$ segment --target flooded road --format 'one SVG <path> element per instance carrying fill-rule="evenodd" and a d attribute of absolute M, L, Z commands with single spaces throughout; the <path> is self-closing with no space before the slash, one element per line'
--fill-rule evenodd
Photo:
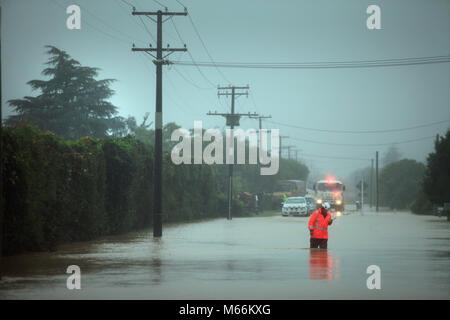
<path fill-rule="evenodd" d="M 166 226 L 163 231 L 163 239 L 153 240 L 151 230 L 136 232 L 121 236 L 105 238 L 96 241 L 61 246 L 57 252 L 28 254 L 4 258 L 4 277 L 0 285 L 0 299 L 241 299 L 450 299 L 450 225 L 445 218 L 418 216 L 405 212 L 369 212 L 362 215 L 357 213 L 341 216 L 329 229 L 328 251 L 309 250 L 308 218 L 275 216 L 269 217 L 236 218 L 231 221 L 219 219 L 195 223 Z M 81 290 L 67 290 L 66 285 L 67 276 L 66 270 L 69 265 L 78 265 L 81 269 Z M 369 275 L 366 271 L 369 265 L 378 265 L 381 271 L 381 290 L 369 290 L 365 284 Z"/>

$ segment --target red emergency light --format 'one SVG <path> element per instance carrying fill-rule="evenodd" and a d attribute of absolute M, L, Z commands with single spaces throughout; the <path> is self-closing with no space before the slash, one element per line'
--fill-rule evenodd
<path fill-rule="evenodd" d="M 335 180 L 335 178 L 330 176 L 326 177 L 326 180 L 328 184 L 332 184 Z"/>

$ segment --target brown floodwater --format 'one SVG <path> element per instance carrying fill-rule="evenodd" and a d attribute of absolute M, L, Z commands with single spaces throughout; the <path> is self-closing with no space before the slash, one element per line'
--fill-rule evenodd
<path fill-rule="evenodd" d="M 346 214 L 338 218 L 330 228 L 328 250 L 310 250 L 307 218 L 282 216 L 221 219 L 167 226 L 163 229 L 163 238 L 157 240 L 152 237 L 152 229 L 87 242 L 70 244 L 59 247 L 57 252 L 33 253 L 4 258 L 4 276 L 0 284 L 0 299 L 381 299 L 450 299 L 450 224 L 445 218 L 418 216 L 405 212 L 367 212 Z M 379 266 L 381 273 L 381 290 L 369 290 L 365 284 L 369 275 L 365 272 L 370 264 Z M 71 264 L 81 268 L 81 290 L 68 290 L 66 269 Z"/>

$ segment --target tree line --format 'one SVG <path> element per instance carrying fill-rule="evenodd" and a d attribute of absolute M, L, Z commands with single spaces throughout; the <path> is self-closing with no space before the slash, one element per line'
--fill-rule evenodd
<path fill-rule="evenodd" d="M 381 161 L 383 165 L 379 175 L 379 204 L 388 208 L 402 210 L 409 209 L 413 212 L 419 214 L 435 214 L 438 207 L 442 207 L 444 203 L 450 203 L 450 130 L 448 130 L 444 136 L 437 135 L 434 144 L 434 152 L 429 154 L 425 164 L 411 159 L 403 159 L 397 147 L 393 146 L 390 147 Z M 355 177 L 359 177 L 363 175 L 365 181 L 370 181 L 371 168 L 366 168 L 355 173 Z"/>

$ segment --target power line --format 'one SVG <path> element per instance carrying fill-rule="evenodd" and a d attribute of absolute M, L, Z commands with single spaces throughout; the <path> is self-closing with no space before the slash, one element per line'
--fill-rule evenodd
<path fill-rule="evenodd" d="M 140 18 L 142 25 L 133 20 L 133 22 L 137 24 L 140 28 L 142 28 L 150 35 L 154 42 L 155 41 L 156 41 L 154 37 L 145 24 Z M 128 2 L 124 2 L 124 0 L 120 0 L 121 1 L 125 3 L 130 6 L 134 11 L 137 7 L 136 7 Z M 146 17 L 154 22 L 156 22 L 153 18 L 146 16 Z M 172 38 L 173 38 L 169 33 L 168 35 Z M 119 0 L 115 0 L 118 1 L 120 1 Z"/>
<path fill-rule="evenodd" d="M 170 78 L 168 73 L 166 73 L 166 76 L 169 81 L 169 84 L 173 87 L 173 91 L 180 101 L 181 101 L 188 106 L 191 111 L 196 109 L 189 104 L 187 104 L 187 99 L 182 97 L 182 96 L 175 85 L 171 78 Z M 186 114 L 189 114 L 183 106 L 179 103 L 173 99 L 172 95 L 167 95 L 175 105 L 176 107 Z M 208 88 L 201 88 L 191 81 L 175 68 L 173 68 L 183 79 L 199 89 L 206 89 L 211 90 Z M 143 52 L 142 53 L 143 57 L 145 57 L 148 61 L 152 61 L 151 57 Z M 147 63 L 147 61 L 144 61 L 144 64 L 152 71 Z M 169 65 L 169 70 L 171 69 Z M 205 101 L 206 102 L 206 98 Z"/>
<path fill-rule="evenodd" d="M 183 99 L 177 90 L 175 85 L 172 80 L 169 76 L 167 72 L 166 74 L 167 80 L 168 80 L 173 89 L 173 91 L 178 98 L 185 103 L 186 103 L 186 99 Z M 191 114 L 186 111 L 182 105 L 173 99 L 172 95 L 165 95 L 170 98 L 173 103 L 179 110 L 188 115 Z M 142 54 L 141 58 L 144 57 L 149 61 L 152 61 L 151 57 L 147 54 L 143 52 L 141 52 Z M 147 62 L 148 61 L 144 61 L 144 63 L 148 69 L 152 72 L 153 72 Z M 164 92 L 167 92 L 165 86 L 164 88 Z M 191 111 L 194 110 L 191 106 L 190 108 Z"/>
<path fill-rule="evenodd" d="M 187 115 L 192 115 L 192 108 L 190 108 L 190 112 L 187 111 L 182 105 L 175 101 L 171 95 L 167 95 L 172 101 L 177 108 L 181 111 Z M 172 81 L 168 74 L 166 74 L 167 79 L 168 79 L 171 86 L 172 86 L 173 90 L 178 97 L 180 97 L 176 89 L 176 87 Z M 164 92 L 165 91 L 168 89 L 164 88 Z"/>
<path fill-rule="evenodd" d="M 129 1 L 123 0 L 119 0 L 126 4 L 130 6 L 132 8 L 136 7 L 135 6 L 128 2 Z"/>
<path fill-rule="evenodd" d="M 106 22 L 95 14 L 91 12 L 83 5 L 82 9 L 94 18 L 100 22 L 107 27 L 125 36 L 123 37 L 127 39 L 131 39 L 137 42 L 144 43 L 146 43 L 144 41 L 134 38 L 134 36 L 132 36 L 113 26 Z"/>
<path fill-rule="evenodd" d="M 202 87 L 198 85 L 193 81 L 186 76 L 175 67 L 174 66 L 170 67 L 169 65 L 169 70 L 173 68 L 174 71 L 185 81 L 196 88 L 202 90 L 211 90 L 211 88 L 209 86 L 208 88 Z M 228 108 L 226 107 L 222 104 L 220 99 L 218 99 L 219 103 L 223 110 Z M 209 102 L 205 101 L 208 99 L 204 98 L 201 98 L 204 99 L 205 104 L 207 102 L 207 104 L 210 105 L 215 104 L 210 101 Z M 180 99 L 184 101 L 186 99 L 181 99 L 181 96 Z"/>
<path fill-rule="evenodd" d="M 320 132 L 335 133 L 358 134 L 364 134 L 383 133 L 398 132 L 412 130 L 420 128 L 428 127 L 433 126 L 439 124 L 450 122 L 450 119 L 446 120 L 438 121 L 431 123 L 402 128 L 393 129 L 377 130 L 364 130 L 360 131 L 350 130 L 341 130 L 323 129 L 306 127 L 277 122 L 276 121 L 266 120 L 271 123 L 287 127 L 304 130 Z"/>
<path fill-rule="evenodd" d="M 214 65 L 216 69 L 218 72 L 226 82 L 230 84 L 231 83 L 226 77 L 223 73 L 217 66 L 215 62 L 205 44 L 197 28 L 194 23 L 193 19 L 192 18 L 190 13 L 188 16 L 190 22 L 198 37 L 210 60 Z"/>
<path fill-rule="evenodd" d="M 259 109 L 255 101 L 253 91 L 251 91 L 250 97 L 252 101 L 253 107 L 254 105 L 255 111 L 257 111 L 259 114 Z"/>
<path fill-rule="evenodd" d="M 168 8 L 167 7 L 158 1 L 156 0 L 151 0 L 154 2 L 164 8 Z"/>
<path fill-rule="evenodd" d="M 316 155 L 314 154 L 302 153 L 301 156 L 307 158 L 311 158 L 318 159 L 322 158 L 329 159 L 335 159 L 346 160 L 365 161 L 369 161 L 372 159 L 360 158 L 347 157 L 335 156 Z"/>
<path fill-rule="evenodd" d="M 128 2 L 127 2 L 123 0 L 115 0 L 116 3 L 119 8 L 120 6 L 121 12 L 124 8 L 120 2 L 121 1 L 132 8 L 133 9 L 135 9 L 135 7 Z M 131 19 L 133 22 L 141 28 L 143 27 L 137 23 L 134 19 Z M 125 13 L 127 17 L 132 18 L 129 16 L 129 12 L 125 7 L 126 12 Z"/>
<path fill-rule="evenodd" d="M 184 8 L 185 8 L 185 5 L 178 0 L 174 0 L 179 4 Z"/>
<path fill-rule="evenodd" d="M 151 32 L 150 32 L 145 24 L 145 23 L 142 18 L 143 17 L 139 16 L 138 17 L 146 31 L 150 36 L 155 43 L 156 41 L 156 40 Z"/>
<path fill-rule="evenodd" d="M 215 88 L 215 84 L 207 78 L 198 66 L 189 50 L 188 52 L 190 59 L 191 57 L 192 65 L 196 66 L 197 69 L 202 76 L 212 87 L 213 88 Z M 177 27 L 176 27 L 175 23 L 172 18 L 171 20 L 172 24 L 178 36 L 181 43 L 185 43 L 184 42 L 179 32 Z M 172 61 L 171 63 L 173 64 Z"/>
<path fill-rule="evenodd" d="M 144 30 L 147 34 L 149 34 L 153 41 L 156 41 L 153 35 L 149 30 L 147 27 L 147 25 L 142 21 L 141 20 L 142 24 L 141 24 L 137 22 L 133 19 L 131 19 L 139 28 Z M 123 10 L 123 6 L 122 6 L 119 1 L 124 1 L 122 0 L 116 0 L 116 2 Z M 124 2 L 125 3 L 129 5 L 132 9 L 136 9 L 132 4 Z M 150 17 L 145 16 L 148 18 L 154 22 L 156 21 Z M 128 10 L 127 13 L 128 18 L 131 18 L 128 13 Z M 168 35 L 172 38 L 173 38 L 169 33 Z"/>
<path fill-rule="evenodd" d="M 349 144 L 335 143 L 319 141 L 310 140 L 297 138 L 289 138 L 296 141 L 327 145 L 343 146 L 362 147 L 366 147 L 383 146 L 390 145 L 403 144 L 421 141 L 435 138 L 435 136 L 430 136 L 426 137 L 421 138 L 402 141 L 386 143 L 370 144 Z"/>
<path fill-rule="evenodd" d="M 141 16 L 138 16 L 142 24 L 142 26 L 147 33 L 148 34 L 149 34 L 153 41 L 156 42 L 156 40 L 153 35 L 149 30 L 143 20 Z M 126 4 L 130 6 L 133 10 L 133 11 L 136 10 L 137 7 L 134 5 L 125 0 L 119 0 Z"/>
<path fill-rule="evenodd" d="M 394 59 L 374 60 L 354 61 L 332 62 L 310 62 L 300 63 L 296 62 L 278 63 L 255 63 L 233 62 L 217 62 L 213 64 L 208 62 L 198 62 L 196 66 L 203 67 L 213 67 L 236 68 L 276 69 L 319 69 L 342 68 L 357 68 L 380 67 L 416 65 L 439 63 L 446 63 L 450 62 L 450 55 L 443 56 L 437 56 L 414 58 L 404 58 Z M 174 64 L 187 66 L 192 65 L 190 62 L 184 61 L 173 61 Z"/>
<path fill-rule="evenodd" d="M 147 60 L 146 62 L 144 58 L 143 60 L 144 60 L 144 64 L 145 64 L 147 69 L 153 73 L 155 71 L 147 64 Z M 148 56 L 149 55 L 143 52 L 140 53 L 143 55 L 138 55 L 142 60 L 142 57 L 145 57 L 146 59 L 150 59 L 150 57 Z"/>
<path fill-rule="evenodd" d="M 183 79 L 188 83 L 197 88 L 198 89 L 205 90 L 209 90 L 212 88 L 207 88 L 201 87 L 196 84 L 181 73 L 178 69 L 174 67 L 173 70 Z"/>
<path fill-rule="evenodd" d="M 104 31 L 105 30 L 100 29 L 86 21 L 83 22 L 83 23 L 89 26 L 98 32 L 99 32 L 117 41 L 128 44 L 128 45 L 133 42 L 131 41 L 126 41 L 114 35 Z M 61 8 L 65 10 L 64 6 L 54 0 L 47 0 L 49 1 Z"/>

